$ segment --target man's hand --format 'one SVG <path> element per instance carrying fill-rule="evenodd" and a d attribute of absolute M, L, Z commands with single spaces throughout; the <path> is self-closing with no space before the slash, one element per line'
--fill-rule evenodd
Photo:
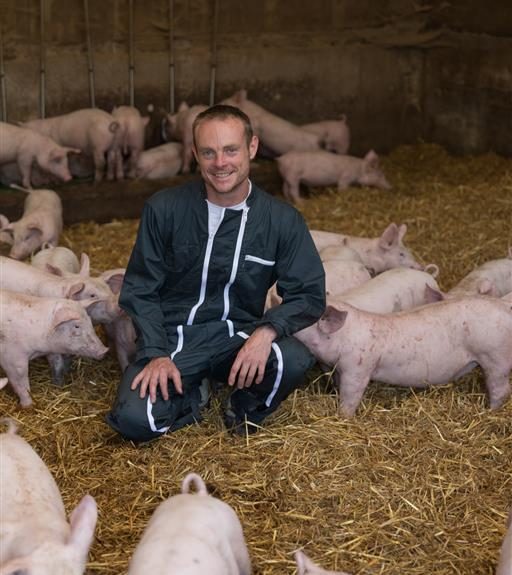
<path fill-rule="evenodd" d="M 169 399 L 168 384 L 168 380 L 172 380 L 177 393 L 183 394 L 182 382 L 180 372 L 172 360 L 168 357 L 159 357 L 151 359 L 148 363 L 134 379 L 131 385 L 131 389 L 135 390 L 140 382 L 140 389 L 139 394 L 140 398 L 144 398 L 149 387 L 150 402 L 155 403 L 157 390 L 159 386 L 164 401 Z"/>
<path fill-rule="evenodd" d="M 228 380 L 228 385 L 233 386 L 236 384 L 239 389 L 250 386 L 253 382 L 259 384 L 263 379 L 266 364 L 271 351 L 272 342 L 276 339 L 277 335 L 276 331 L 269 325 L 258 327 L 247 340 L 243 346 L 239 351 L 235 360 L 232 366 Z"/>

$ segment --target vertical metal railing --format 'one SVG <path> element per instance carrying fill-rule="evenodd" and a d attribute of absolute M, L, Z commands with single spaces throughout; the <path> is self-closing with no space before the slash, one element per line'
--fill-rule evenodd
<path fill-rule="evenodd" d="M 210 82 L 209 105 L 211 106 L 214 104 L 215 100 L 216 71 L 217 71 L 217 42 L 218 22 L 218 18 L 219 6 L 220 0 L 214 0 L 214 12 L 212 20 L 211 49 L 211 61 L 210 78 Z"/>
<path fill-rule="evenodd" d="M 130 106 L 134 106 L 134 55 L 133 20 L 134 22 L 133 13 L 133 0 L 129 0 L 129 102 Z"/>
<path fill-rule="evenodd" d="M 6 86 L 6 80 L 4 64 L 3 47 L 3 32 L 1 24 L 0 26 L 0 101 L 1 117 L 1 121 L 7 122 L 7 109 Z"/>
<path fill-rule="evenodd" d="M 172 115 L 175 111 L 175 68 L 174 45 L 174 0 L 169 0 L 168 17 L 169 43 L 168 41 L 169 57 L 169 110 Z"/>
<path fill-rule="evenodd" d="M 45 119 L 46 113 L 46 50 L 45 27 L 45 0 L 40 0 L 40 117 Z"/>
<path fill-rule="evenodd" d="M 89 4 L 88 0 L 84 0 L 84 14 L 86 38 L 87 56 L 88 79 L 89 83 L 89 93 L 90 105 L 93 109 L 95 106 L 95 89 L 94 66 L 94 61 L 90 30 L 89 8 Z"/>

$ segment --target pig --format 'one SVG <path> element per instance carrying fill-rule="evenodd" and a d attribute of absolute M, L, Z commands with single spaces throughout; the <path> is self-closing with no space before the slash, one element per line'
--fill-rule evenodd
<path fill-rule="evenodd" d="M 348 153 L 350 142 L 350 130 L 346 120 L 346 116 L 342 114 L 339 120 L 329 120 L 306 124 L 299 126 L 305 130 L 317 134 L 320 138 L 322 147 L 327 151 L 343 155 Z"/>
<path fill-rule="evenodd" d="M 345 244 L 341 245 L 329 245 L 318 252 L 322 261 L 336 260 L 347 261 L 353 261 L 363 263 L 362 259 L 358 252 L 352 248 L 349 247 Z"/>
<path fill-rule="evenodd" d="M 2 320 L 2 345 L 0 349 L 0 363 L 11 385 L 18 396 L 22 407 L 29 407 L 32 403 L 29 391 L 28 364 L 31 359 L 50 354 L 73 354 L 100 359 L 108 350 L 98 338 L 93 328 L 91 320 L 83 306 L 77 301 L 58 298 L 37 297 L 1 289 L 0 294 L 0 308 Z M 88 301 L 85 305 L 91 305 Z"/>
<path fill-rule="evenodd" d="M 95 499 L 90 495 L 85 495 L 72 512 L 68 523 L 63 502 L 56 482 L 45 464 L 32 447 L 16 433 L 15 425 L 10 421 L 8 432 L 0 434 L 0 520 L 0 575 L 82 575 L 85 570 L 89 549 L 93 541 L 97 517 L 97 507 Z"/>
<path fill-rule="evenodd" d="M 507 525 L 507 531 L 501 546 L 500 555 L 498 566 L 496 571 L 496 575 L 512 575 L 512 509 L 511 509 L 508 516 Z"/>
<path fill-rule="evenodd" d="M 361 263 L 356 261 L 332 260 L 323 261 L 325 275 L 326 295 L 330 297 L 340 296 L 349 290 L 354 289 L 369 281 L 371 277 L 370 273 L 366 267 Z"/>
<path fill-rule="evenodd" d="M 401 311 L 424 305 L 430 302 L 426 290 L 426 286 L 438 291 L 439 287 L 433 276 L 429 272 L 405 268 L 394 268 L 383 272 L 377 276 L 347 291 L 343 291 L 337 295 L 336 293 L 328 294 L 328 303 L 336 307 L 345 303 L 362 310 L 379 314 L 395 313 Z"/>
<path fill-rule="evenodd" d="M 304 129 L 276 115 L 269 112 L 262 107 L 247 98 L 247 91 L 242 89 L 229 98 L 225 99 L 221 103 L 235 106 L 242 110 L 250 119 L 255 134 L 263 145 L 275 154 L 280 155 L 292 150 L 309 151 L 321 149 L 321 140 L 320 136 Z"/>
<path fill-rule="evenodd" d="M 22 217 L 15 222 L 10 222 L 5 215 L 0 214 L 0 239 L 12 245 L 9 255 L 12 258 L 20 260 L 25 259 L 46 244 L 56 246 L 63 228 L 62 203 L 58 194 L 51 190 L 35 190 L 20 188 L 13 183 L 12 187 L 28 192 L 24 202 L 24 209 Z"/>
<path fill-rule="evenodd" d="M 115 174 L 117 179 L 123 179 L 124 175 L 123 162 L 123 156 L 128 156 L 128 169 L 127 174 L 129 178 L 135 178 L 137 162 L 140 155 L 144 149 L 145 129 L 150 120 L 149 116 L 142 117 L 139 111 L 134 106 L 120 106 L 114 108 L 112 112 L 112 116 L 119 124 L 119 144 L 110 158 L 114 157 L 115 166 L 114 167 Z"/>
<path fill-rule="evenodd" d="M 251 564 L 241 525 L 233 509 L 225 503 L 209 495 L 201 476 L 190 472 L 183 481 L 181 494 L 169 498 L 159 505 L 151 518 L 129 563 L 128 575 L 206 575 L 251 575 Z M 197 493 L 190 493 L 191 484 L 195 486 Z"/>
<path fill-rule="evenodd" d="M 293 335 L 303 342 L 321 363 L 335 367 L 334 378 L 339 390 L 340 414 L 349 417 L 354 415 L 370 380 L 402 386 L 424 388 L 429 385 L 444 384 L 463 376 L 479 365 L 484 374 L 491 409 L 498 409 L 510 396 L 509 374 L 512 368 L 512 305 L 499 299 L 469 297 L 439 302 L 394 314 L 379 315 L 356 309 L 348 304 L 336 307 L 328 305 L 322 318 L 313 325 Z"/>
<path fill-rule="evenodd" d="M 139 156 L 136 168 L 136 177 L 142 179 L 147 179 L 151 180 L 169 178 L 178 174 L 182 166 L 183 148 L 182 143 L 171 142 L 143 151 Z"/>
<path fill-rule="evenodd" d="M 31 265 L 39 269 L 46 271 L 47 269 L 47 264 L 54 267 L 74 273 L 79 273 L 81 266 L 79 260 L 72 250 L 63 246 L 59 246 L 43 245 L 43 248 L 31 257 Z"/>
<path fill-rule="evenodd" d="M 371 238 L 351 236 L 318 230 L 311 230 L 311 235 L 319 253 L 328 246 L 346 246 L 356 251 L 360 256 L 365 266 L 376 274 L 395 267 L 405 267 L 415 269 L 422 269 L 421 265 L 415 260 L 411 252 L 402 243 L 407 230 L 407 225 L 390 223 L 379 237 Z"/>
<path fill-rule="evenodd" d="M 0 122 L 0 165 L 15 163 L 19 171 L 22 187 L 31 189 L 32 183 L 32 165 L 37 165 L 43 172 L 47 172 L 66 182 L 72 179 L 68 164 L 68 154 L 75 153 L 79 154 L 80 150 L 76 147 L 69 147 L 65 145 L 60 145 L 50 137 L 32 131 L 25 128 Z"/>
<path fill-rule="evenodd" d="M 293 150 L 285 153 L 277 158 L 278 170 L 283 180 L 283 194 L 288 201 L 295 203 L 301 203 L 299 187 L 301 183 L 310 186 L 327 186 L 336 185 L 339 192 L 344 190 L 352 184 L 356 183 L 362 186 L 372 186 L 387 190 L 392 189 L 379 165 L 379 159 L 376 153 L 371 149 L 362 159 L 351 156 L 334 154 L 323 150 L 301 151 Z"/>
<path fill-rule="evenodd" d="M 103 324 L 109 341 L 109 346 L 115 350 L 119 365 L 123 372 L 129 364 L 135 360 L 136 352 L 136 334 L 134 325 L 130 317 L 122 310 L 120 316 L 111 322 Z"/>
<path fill-rule="evenodd" d="M 196 105 L 189 107 L 186 102 L 182 102 L 178 108 L 178 112 L 174 114 L 167 114 L 167 133 L 169 140 L 175 140 L 183 143 L 182 154 L 182 172 L 185 174 L 190 173 L 193 160 L 193 123 L 198 114 L 207 109 L 206 105 Z"/>
<path fill-rule="evenodd" d="M 294 554 L 295 559 L 297 567 L 297 575 L 349 575 L 348 573 L 339 571 L 327 571 L 321 568 L 310 559 L 303 551 L 297 550 Z"/>
<path fill-rule="evenodd" d="M 103 179 L 106 163 L 106 155 L 110 158 L 107 174 L 108 179 L 114 179 L 115 156 L 120 145 L 119 123 L 106 111 L 95 108 L 77 110 L 60 116 L 25 122 L 22 126 L 50 137 L 63 146 L 71 146 L 93 156 L 95 169 L 94 179 L 97 183 Z"/>

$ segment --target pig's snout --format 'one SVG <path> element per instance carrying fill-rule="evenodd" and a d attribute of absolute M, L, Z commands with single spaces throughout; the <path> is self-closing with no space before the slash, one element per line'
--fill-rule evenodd
<path fill-rule="evenodd" d="M 103 358 L 107 353 L 110 349 L 102 344 L 96 346 L 93 353 L 93 358 L 99 360 Z"/>

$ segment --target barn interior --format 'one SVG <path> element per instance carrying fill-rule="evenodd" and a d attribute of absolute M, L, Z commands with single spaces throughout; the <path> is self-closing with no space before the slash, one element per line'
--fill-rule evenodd
<path fill-rule="evenodd" d="M 391 221 L 408 225 L 404 242 L 422 264 L 435 263 L 439 269 L 438 283 L 445 292 L 483 262 L 509 257 L 512 240 L 512 4 L 503 0 L 494 3 L 434 0 L 342 0 L 241 2 L 233 0 L 110 0 L 0 0 L 0 121 L 14 123 L 90 107 L 111 111 L 114 106 L 131 105 L 150 118 L 146 131 L 146 147 L 160 145 L 162 120 L 182 103 L 210 105 L 244 87 L 252 101 L 297 125 L 346 116 L 351 132 L 350 154 L 359 157 L 374 149 L 392 190 L 355 186 L 339 192 L 335 187 L 302 187 L 303 203 L 297 206 L 310 228 L 367 237 L 378 237 Z M 257 433 L 243 438 L 227 434 L 222 422 L 223 388 L 215 396 L 203 422 L 140 446 L 121 439 L 104 422 L 122 375 L 114 354 L 98 361 L 76 357 L 64 388 L 53 386 L 45 358 L 30 362 L 32 409 L 21 409 L 9 385 L 0 391 L 0 412 L 18 422 L 19 432 L 39 453 L 57 480 L 68 513 L 87 492 L 97 499 L 99 517 L 86 571 L 88 575 L 123 573 L 152 512 L 162 500 L 179 492 L 183 477 L 192 470 L 204 478 L 212 494 L 231 505 L 240 518 L 256 575 L 296 574 L 293 552 L 300 548 L 325 569 L 357 574 L 494 574 L 512 501 L 512 401 L 495 412 L 489 408 L 484 375 L 478 368 L 459 380 L 421 390 L 371 382 L 356 415 L 348 420 L 337 415 L 338 400 L 332 374 L 316 366 L 308 375 L 307 385 L 290 396 Z M 52 187 L 62 199 L 65 226 L 59 242 L 77 253 L 88 253 L 93 273 L 127 265 L 144 201 L 156 191 L 200 176 L 196 173 L 159 180 L 128 179 L 96 182 L 88 176 Z M 282 198 L 282 181 L 273 158 L 256 157 L 250 178 L 269 192 Z M 13 221 L 21 216 L 26 193 L 3 186 L 0 190 L 0 212 Z M 1 243 L 1 253 L 6 256 L 10 246 Z"/>

